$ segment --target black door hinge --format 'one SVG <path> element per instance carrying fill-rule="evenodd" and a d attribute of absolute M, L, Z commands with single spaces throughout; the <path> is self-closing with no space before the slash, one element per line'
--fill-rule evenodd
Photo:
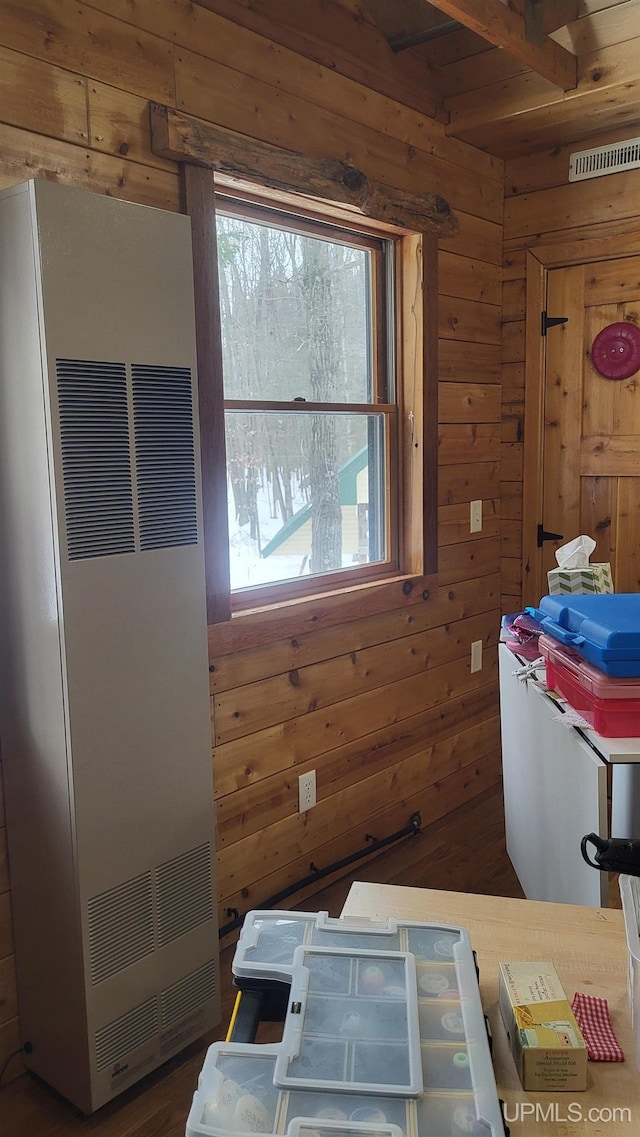
<path fill-rule="evenodd" d="M 546 336 L 548 328 L 564 324 L 568 321 L 568 317 L 549 317 L 545 309 L 541 314 L 541 335 Z"/>
<path fill-rule="evenodd" d="M 559 540 L 563 539 L 563 535 L 556 533 L 546 531 L 543 524 L 539 523 L 537 527 L 537 544 L 538 548 L 542 548 L 544 541 Z"/>

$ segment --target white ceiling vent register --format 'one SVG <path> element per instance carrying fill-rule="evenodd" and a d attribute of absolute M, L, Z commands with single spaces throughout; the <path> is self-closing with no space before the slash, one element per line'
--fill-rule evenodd
<path fill-rule="evenodd" d="M 640 136 L 607 146 L 599 147 L 573 153 L 570 157 L 569 168 L 569 182 L 588 179 L 640 167 Z"/>

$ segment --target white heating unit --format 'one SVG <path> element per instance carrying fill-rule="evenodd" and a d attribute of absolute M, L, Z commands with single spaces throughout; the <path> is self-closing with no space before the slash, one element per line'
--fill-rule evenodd
<path fill-rule="evenodd" d="M 0 719 L 22 1039 L 34 1048 L 26 1060 L 33 1070 L 86 1113 L 95 1110 L 219 1021 L 219 960 L 213 866 L 213 803 L 190 224 L 189 218 L 44 181 L 33 181 L 0 193 L 0 384 L 1 630 Z"/>

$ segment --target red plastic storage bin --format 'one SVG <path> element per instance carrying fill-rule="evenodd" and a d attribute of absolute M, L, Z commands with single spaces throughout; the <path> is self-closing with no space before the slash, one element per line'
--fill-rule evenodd
<path fill-rule="evenodd" d="M 542 634 L 539 639 L 539 650 L 546 663 L 546 686 L 561 695 L 601 736 L 615 738 L 640 736 L 640 678 L 613 678 L 587 662 L 574 650 L 561 644 L 550 636 Z"/>

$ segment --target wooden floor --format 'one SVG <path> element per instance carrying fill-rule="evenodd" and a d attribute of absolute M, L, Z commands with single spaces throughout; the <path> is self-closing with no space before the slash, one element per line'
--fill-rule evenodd
<path fill-rule="evenodd" d="M 218 1032 L 197 1043 L 89 1118 L 83 1116 L 31 1074 L 22 1075 L 0 1090 L 0 1137 L 75 1137 L 82 1134 L 98 1137 L 184 1137 L 186 1119 L 207 1045 L 225 1034 L 233 1000 L 230 968 L 234 948 L 231 944 L 222 951 L 223 1024 Z M 338 917 L 353 879 L 517 897 L 524 896 L 505 851 L 501 787 L 495 787 L 419 834 L 404 839 L 377 856 L 357 864 L 351 873 L 291 907 L 313 911 L 323 910 Z"/>

